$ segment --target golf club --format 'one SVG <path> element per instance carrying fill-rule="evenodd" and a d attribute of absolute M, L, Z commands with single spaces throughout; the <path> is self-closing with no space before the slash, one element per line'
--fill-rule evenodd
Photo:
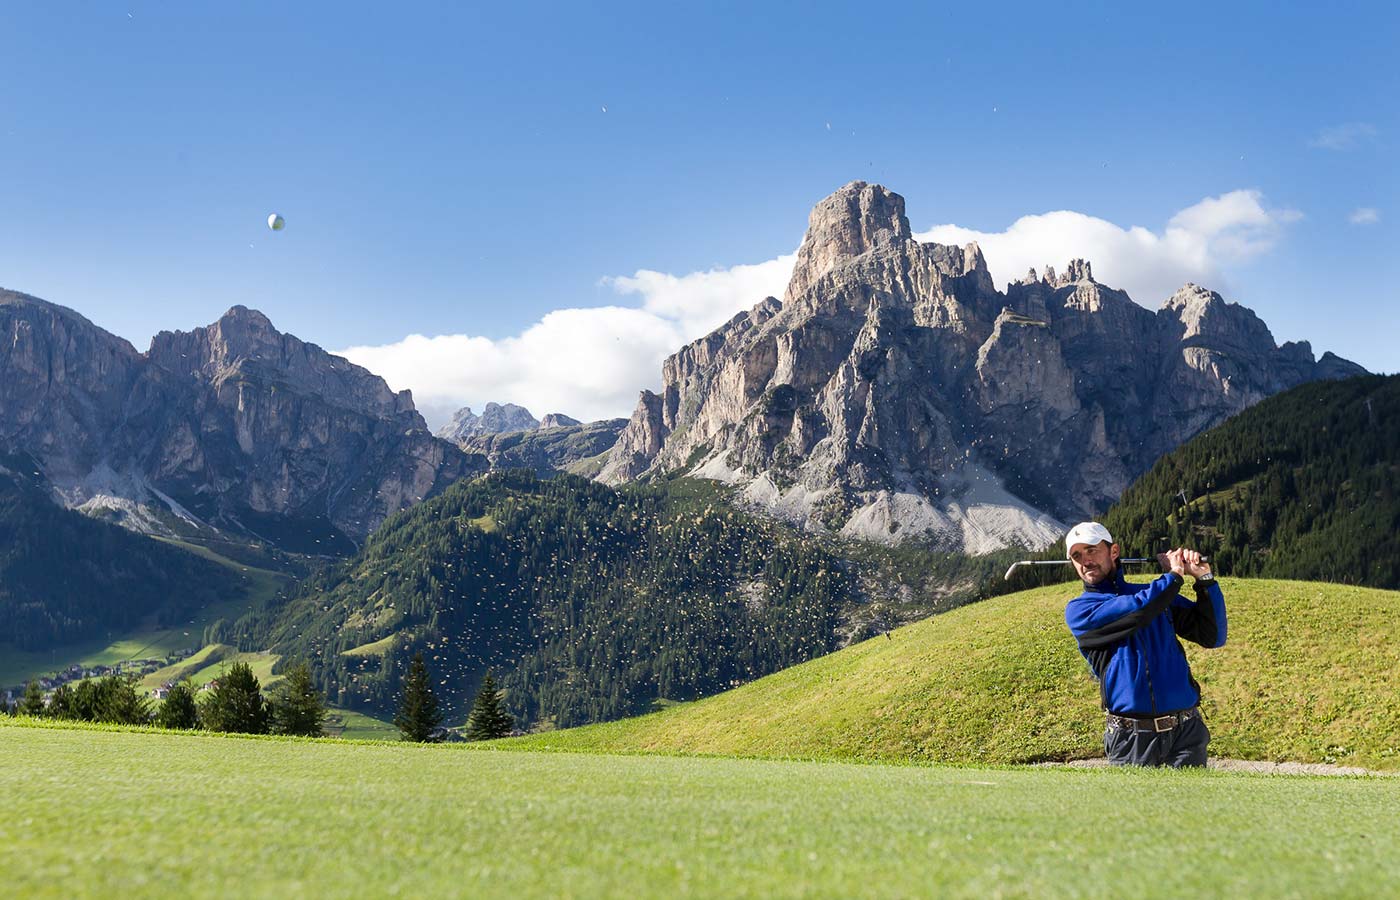
<path fill-rule="evenodd" d="M 1004 580 L 1010 580 L 1014 571 L 1020 566 L 1071 565 L 1070 560 L 1028 560 L 1015 562 L 1005 571 Z M 1117 561 L 1123 564 L 1157 562 L 1156 558 L 1122 558 Z M 1204 556 L 1200 558 L 1202 562 L 1209 562 L 1209 558 Z"/>

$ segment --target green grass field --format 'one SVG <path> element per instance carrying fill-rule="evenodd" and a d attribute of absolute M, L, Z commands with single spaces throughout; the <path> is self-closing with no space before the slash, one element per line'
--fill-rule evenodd
<path fill-rule="evenodd" d="M 1000 597 L 942 614 L 704 700 L 676 705 L 644 717 L 512 739 L 519 748 L 812 758 L 1008 763 L 1101 756 L 1102 720 L 1095 685 L 1062 620 L 1063 605 L 1078 589 L 1076 582 Z M 1339 763 L 1376 769 L 1400 769 L 1400 592 L 1306 582 L 1222 579 L 1231 624 L 1228 646 L 1213 651 L 1186 645 L 1195 675 L 1202 686 L 1213 756 L 1260 760 Z"/>
<path fill-rule="evenodd" d="M 1256 776 L 1211 772 L 936 767 L 494 751 L 472 747 L 285 740 L 0 725 L 0 781 L 8 806 L 0 822 L 0 866 L 13 897 L 165 896 L 724 897 L 1394 896 L 1400 885 L 1400 779 Z"/>
<path fill-rule="evenodd" d="M 400 741 L 401 737 L 398 729 L 391 722 L 375 718 L 360 712 L 333 707 L 328 707 L 328 714 L 325 725 L 325 730 L 328 735 L 348 740 Z"/>

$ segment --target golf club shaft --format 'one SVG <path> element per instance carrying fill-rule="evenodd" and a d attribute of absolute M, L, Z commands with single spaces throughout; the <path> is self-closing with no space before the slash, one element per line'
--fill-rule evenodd
<path fill-rule="evenodd" d="M 1015 569 L 1021 566 L 1032 565 L 1040 566 L 1051 565 L 1062 566 L 1071 564 L 1070 560 L 1027 560 L 1013 563 L 1005 573 L 1004 580 L 1009 580 Z M 1117 561 L 1121 563 L 1143 563 L 1156 562 L 1156 558 L 1124 558 Z M 1209 557 L 1201 557 L 1201 562 L 1209 562 Z"/>

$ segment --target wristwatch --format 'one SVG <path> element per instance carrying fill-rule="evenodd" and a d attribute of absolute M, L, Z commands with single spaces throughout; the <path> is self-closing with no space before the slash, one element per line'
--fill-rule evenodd
<path fill-rule="evenodd" d="M 1209 582 L 1215 580 L 1215 576 L 1210 572 L 1195 577 L 1195 582 Z"/>

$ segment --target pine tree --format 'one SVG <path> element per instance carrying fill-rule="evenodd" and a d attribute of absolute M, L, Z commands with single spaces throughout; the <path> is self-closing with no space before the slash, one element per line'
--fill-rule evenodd
<path fill-rule="evenodd" d="M 186 730 L 198 728 L 198 711 L 193 690 L 186 681 L 180 681 L 171 687 L 162 705 L 156 715 L 155 722 L 158 726 L 169 729 Z"/>
<path fill-rule="evenodd" d="M 271 715 L 274 733 L 287 735 L 322 736 L 326 712 L 324 700 L 314 684 L 308 663 L 301 662 L 290 671 L 282 683 L 274 692 L 271 704 Z"/>
<path fill-rule="evenodd" d="M 18 705 L 18 714 L 36 717 L 44 716 L 47 711 L 42 689 L 37 680 L 30 680 L 27 685 L 25 693 Z"/>
<path fill-rule="evenodd" d="M 404 695 L 400 709 L 393 721 L 400 731 L 402 739 L 419 742 L 433 742 L 432 732 L 440 725 L 442 718 L 435 698 L 421 653 L 416 653 L 413 658 L 408 676 L 404 680 Z"/>
<path fill-rule="evenodd" d="M 201 708 L 199 717 L 210 731 L 267 734 L 269 726 L 267 705 L 261 695 L 259 682 L 245 662 L 235 662 L 228 669 Z"/>
<path fill-rule="evenodd" d="M 78 718 L 74 705 L 75 692 L 69 683 L 64 683 L 55 688 L 50 698 L 47 710 L 45 714 L 48 718 L 63 719 L 71 719 Z"/>
<path fill-rule="evenodd" d="M 137 686 L 135 680 L 114 676 L 108 676 L 99 683 L 97 712 L 93 719 L 100 722 L 118 724 L 149 724 L 151 717 L 149 706 L 149 700 Z"/>
<path fill-rule="evenodd" d="M 500 700 L 500 693 L 491 672 L 487 671 L 467 721 L 466 738 L 471 741 L 484 740 L 508 736 L 514 725 L 514 718 L 503 709 Z"/>

